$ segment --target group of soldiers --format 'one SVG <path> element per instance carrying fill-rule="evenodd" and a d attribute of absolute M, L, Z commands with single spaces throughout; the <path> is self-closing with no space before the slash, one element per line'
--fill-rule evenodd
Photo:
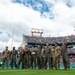
<path fill-rule="evenodd" d="M 42 47 L 42 45 L 38 45 L 37 47 L 32 46 L 30 49 L 28 45 L 26 45 L 24 49 L 22 48 L 19 53 L 18 50 L 14 49 L 16 48 L 14 46 L 12 51 L 10 51 L 9 52 L 8 47 L 7 45 L 5 49 L 2 53 L 2 62 L 3 60 L 2 68 L 4 68 L 4 64 L 6 63 L 6 68 L 8 68 L 8 63 L 10 59 L 10 65 L 12 69 L 13 69 L 15 65 L 15 68 L 19 69 L 20 67 L 21 62 L 22 64 L 21 68 L 24 69 L 30 69 L 30 68 L 34 69 L 38 68 L 39 69 L 49 69 L 47 68 L 52 69 L 60 69 L 60 58 L 62 55 L 64 67 L 65 71 L 66 70 L 70 69 L 68 56 L 67 52 L 67 48 L 68 44 L 64 44 L 66 43 L 62 42 L 62 48 L 60 48 L 58 43 L 56 41 L 55 46 L 49 45 L 47 42 L 45 47 Z"/>

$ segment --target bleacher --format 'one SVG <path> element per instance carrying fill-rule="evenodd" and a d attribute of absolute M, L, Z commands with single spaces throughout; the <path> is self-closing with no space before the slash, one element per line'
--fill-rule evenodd
<path fill-rule="evenodd" d="M 70 36 L 58 37 L 43 37 L 31 36 L 23 35 L 24 37 L 24 41 L 28 43 L 40 44 L 40 39 L 42 42 L 42 44 L 47 44 L 45 43 L 54 44 L 56 42 L 58 42 L 60 45 L 63 40 L 66 44 L 67 43 L 67 39 L 69 39 L 70 43 L 70 44 L 74 44 L 75 42 L 75 36 Z"/>

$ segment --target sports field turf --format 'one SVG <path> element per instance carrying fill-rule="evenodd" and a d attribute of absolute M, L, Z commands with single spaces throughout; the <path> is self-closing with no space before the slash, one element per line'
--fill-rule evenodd
<path fill-rule="evenodd" d="M 25 69 L 23 70 L 19 69 L 21 70 L 15 69 L 11 70 L 13 69 L 7 69 L 9 70 L 6 69 L 2 70 L 4 69 L 0 69 L 0 75 L 75 75 L 75 69 L 73 69 L 66 71 L 62 69 L 60 70 L 31 70 L 27 69 L 29 70 Z"/>

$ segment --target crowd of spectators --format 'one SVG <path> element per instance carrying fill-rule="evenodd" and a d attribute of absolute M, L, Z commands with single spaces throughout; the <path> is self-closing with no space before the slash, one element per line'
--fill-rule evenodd
<path fill-rule="evenodd" d="M 67 43 L 67 39 L 71 42 L 69 43 L 74 43 L 75 41 L 75 36 L 70 36 L 58 37 L 42 37 L 32 36 L 28 36 L 24 35 L 25 42 L 26 41 L 29 43 L 40 43 L 41 40 L 42 44 L 47 44 L 45 43 L 54 44 L 56 42 L 58 42 L 60 45 L 63 40 L 66 44 Z"/>

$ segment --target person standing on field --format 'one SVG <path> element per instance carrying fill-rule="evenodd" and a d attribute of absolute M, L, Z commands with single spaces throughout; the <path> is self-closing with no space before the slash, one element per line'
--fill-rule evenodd
<path fill-rule="evenodd" d="M 45 69 L 47 69 L 47 62 L 49 65 L 49 70 L 50 68 L 50 56 L 51 50 L 48 43 L 47 42 L 44 50 L 45 62 Z"/>
<path fill-rule="evenodd" d="M 2 61 L 3 59 L 2 69 L 4 69 L 4 65 L 6 62 L 6 68 L 8 68 L 8 64 L 10 51 L 8 50 L 8 46 L 6 46 L 6 48 L 2 53 Z"/>
<path fill-rule="evenodd" d="M 31 50 L 31 65 L 32 69 L 35 68 L 36 70 L 36 51 L 34 47 L 32 47 Z"/>
<path fill-rule="evenodd" d="M 25 68 L 30 68 L 31 61 L 30 63 L 31 56 L 30 53 L 31 55 L 30 50 L 30 49 L 27 44 L 25 47 Z"/>
<path fill-rule="evenodd" d="M 39 44 L 36 49 L 37 57 L 37 61 L 38 69 L 42 69 L 42 59 L 41 50 L 41 46 Z"/>
<path fill-rule="evenodd" d="M 10 55 L 11 65 L 10 65 L 13 70 L 13 63 L 15 66 L 15 68 L 17 68 L 17 64 L 16 63 L 18 55 L 18 53 L 16 49 L 15 48 L 14 46 L 13 49 L 10 53 Z"/>
<path fill-rule="evenodd" d="M 20 67 L 21 61 L 22 63 L 22 69 L 26 68 L 25 67 L 25 51 L 26 50 L 22 49 L 21 48 L 20 55 L 17 66 L 18 70 Z"/>
<path fill-rule="evenodd" d="M 66 43 L 62 42 L 61 54 L 63 59 L 63 62 L 65 70 L 69 70 L 70 68 L 70 64 L 67 52 L 67 48 L 69 43 L 65 44 Z"/>
<path fill-rule="evenodd" d="M 61 50 L 58 43 L 56 41 L 55 46 L 55 61 L 54 66 L 56 69 L 60 69 L 60 60 Z"/>

